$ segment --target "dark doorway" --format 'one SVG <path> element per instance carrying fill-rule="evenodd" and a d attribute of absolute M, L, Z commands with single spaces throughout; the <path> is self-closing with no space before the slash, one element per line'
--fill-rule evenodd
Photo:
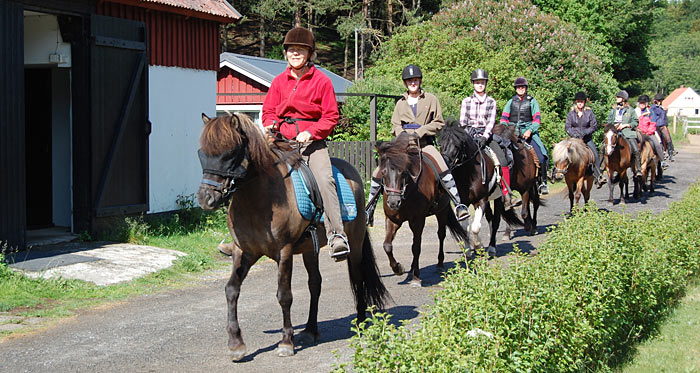
<path fill-rule="evenodd" d="M 27 228 L 32 229 L 51 227 L 53 214 L 52 188 L 52 109 L 51 68 L 26 68 L 25 73 L 25 128 L 26 182 Z"/>

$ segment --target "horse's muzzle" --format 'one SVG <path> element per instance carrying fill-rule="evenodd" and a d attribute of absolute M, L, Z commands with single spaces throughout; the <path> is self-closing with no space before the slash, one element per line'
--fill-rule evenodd
<path fill-rule="evenodd" d="M 212 210 L 220 206 L 223 200 L 223 194 L 215 189 L 207 185 L 202 184 L 199 188 L 197 195 L 197 199 L 200 206 L 203 210 Z"/>

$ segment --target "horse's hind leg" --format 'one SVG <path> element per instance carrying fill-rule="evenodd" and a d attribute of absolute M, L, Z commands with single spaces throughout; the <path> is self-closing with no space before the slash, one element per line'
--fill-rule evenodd
<path fill-rule="evenodd" d="M 416 218 L 409 221 L 409 225 L 413 234 L 412 250 L 413 258 L 411 266 L 411 278 L 410 282 L 411 286 L 416 287 L 422 286 L 422 281 L 420 278 L 420 272 L 419 259 L 421 251 L 421 245 L 422 235 L 425 224 L 425 217 L 420 218 Z"/>
<path fill-rule="evenodd" d="M 228 305 L 228 318 L 227 322 L 228 346 L 231 352 L 231 360 L 237 361 L 243 358 L 246 353 L 246 347 L 242 338 L 237 316 L 237 304 L 240 291 L 241 285 L 250 268 L 257 260 L 260 256 L 254 256 L 243 253 L 240 248 L 234 247 L 232 254 L 232 273 L 225 287 L 225 291 Z"/>
<path fill-rule="evenodd" d="M 392 243 L 395 237 L 396 233 L 401 226 L 393 223 L 390 219 L 386 218 L 386 231 L 385 240 L 383 244 L 383 247 L 389 260 L 391 269 L 396 276 L 404 274 L 404 269 L 402 265 L 394 259 L 393 251 L 393 247 Z"/>
<path fill-rule="evenodd" d="M 319 338 L 317 319 L 319 299 L 321 291 L 321 285 L 322 281 L 321 274 L 319 270 L 319 262 L 318 257 L 313 250 L 307 250 L 303 252 L 303 255 L 304 264 L 308 275 L 308 286 L 310 294 L 310 306 L 308 319 L 305 330 L 298 334 L 296 338 L 299 343 L 308 345 L 317 342 Z"/>
<path fill-rule="evenodd" d="M 290 313 L 292 302 L 291 280 L 293 261 L 292 255 L 293 251 L 292 244 L 286 244 L 280 252 L 280 257 L 278 263 L 278 285 L 277 298 L 279 303 L 282 308 L 283 318 L 282 338 L 276 351 L 277 355 L 282 357 L 294 355 L 293 332 Z"/>
<path fill-rule="evenodd" d="M 437 266 L 439 270 L 444 269 L 444 240 L 446 236 L 446 227 L 448 218 L 446 214 L 450 211 L 446 208 L 436 214 L 438 225 L 438 229 L 437 233 L 439 241 L 439 249 Z"/>

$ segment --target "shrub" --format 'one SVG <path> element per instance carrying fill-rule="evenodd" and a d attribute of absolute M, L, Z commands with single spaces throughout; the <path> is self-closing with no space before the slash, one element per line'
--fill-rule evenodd
<path fill-rule="evenodd" d="M 696 184 L 680 203 L 674 203 L 668 211 L 657 216 L 646 214 L 633 218 L 616 213 L 600 212 L 593 203 L 553 229 L 535 258 L 526 258 L 518 253 L 509 258 L 508 266 L 490 264 L 484 259 L 476 259 L 468 269 L 458 266 L 449 272 L 443 284 L 444 289 L 437 293 L 435 304 L 429 307 L 416 326 L 394 326 L 387 315 L 375 313 L 368 323 L 361 325 L 351 344 L 356 350 L 353 361 L 354 371 L 555 371 L 559 372 L 606 369 L 619 363 L 634 344 L 654 330 L 683 293 L 688 279 L 700 271 L 700 257 L 697 250 L 700 240 L 700 187 Z"/>

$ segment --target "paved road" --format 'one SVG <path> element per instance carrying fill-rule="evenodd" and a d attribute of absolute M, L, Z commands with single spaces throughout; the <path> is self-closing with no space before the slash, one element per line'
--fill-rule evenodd
<path fill-rule="evenodd" d="M 137 372 L 212 372 L 329 371 L 336 360 L 333 351 L 337 350 L 343 361 L 350 360 L 350 322 L 354 317 L 346 265 L 334 263 L 324 254 L 321 259 L 321 269 L 324 279 L 319 316 L 321 340 L 317 345 L 297 348 L 295 357 L 279 358 L 273 352 L 280 338 L 281 312 L 276 299 L 276 267 L 271 261 L 255 265 L 243 286 L 239 306 L 239 315 L 249 354 L 241 363 L 231 363 L 227 354 L 225 325 L 226 311 L 224 285 L 228 275 L 225 271 L 210 272 L 190 288 L 139 297 L 131 301 L 84 311 L 73 317 L 31 333 L 7 338 L 0 343 L 0 372 L 122 371 Z M 435 267 L 437 251 L 434 220 L 430 220 L 424 236 L 424 254 L 421 261 L 424 283 L 422 288 L 413 288 L 405 282 L 405 277 L 393 276 L 381 247 L 384 229 L 377 227 L 370 230 L 383 279 L 394 300 L 388 310 L 395 320 L 414 320 L 440 287 L 441 278 Z M 647 210 L 658 212 L 667 208 L 669 203 L 680 198 L 689 185 L 700 177 L 697 161 L 700 151 L 686 147 L 671 166 L 653 197 L 625 205 L 611 205 L 607 203 L 607 187 L 594 191 L 593 197 L 601 208 L 632 213 Z M 302 328 L 307 316 L 308 296 L 305 271 L 300 259 L 295 262 L 293 282 L 294 296 L 291 319 L 298 331 Z M 561 220 L 561 213 L 568 210 L 568 201 L 562 193 L 547 196 L 548 206 L 540 210 L 539 232 Z M 546 235 L 526 236 L 519 230 L 513 240 L 499 243 L 498 254 L 502 255 L 510 251 L 514 242 L 526 250 L 535 248 Z M 395 243 L 397 259 L 406 265 L 410 264 L 410 232 L 405 226 Z M 454 241 L 448 240 L 446 260 L 449 264 L 460 256 Z"/>

